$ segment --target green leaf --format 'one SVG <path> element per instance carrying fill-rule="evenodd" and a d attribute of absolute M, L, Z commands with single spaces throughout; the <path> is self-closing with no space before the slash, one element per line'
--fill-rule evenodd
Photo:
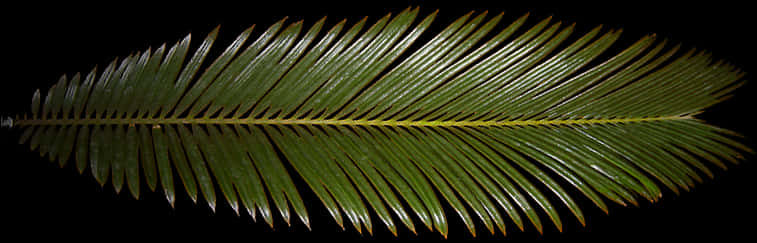
<path fill-rule="evenodd" d="M 367 17 L 347 27 L 347 19 L 330 26 L 324 17 L 309 26 L 308 20 L 288 23 L 286 17 L 259 33 L 248 27 L 224 49 L 212 49 L 220 29 L 215 27 L 193 52 L 190 48 L 191 34 L 172 45 L 135 53 L 120 61 L 116 59 L 100 72 L 95 67 L 83 77 L 78 72 L 69 80 L 64 76 L 43 95 L 38 89 L 32 96 L 31 115 L 2 123 L 23 129 L 19 141 L 64 167 L 71 158 L 80 174 L 88 168 L 100 186 L 110 182 L 118 194 L 124 186 L 137 199 L 145 186 L 154 192 L 159 186 L 172 207 L 183 190 L 192 201 L 205 200 L 213 211 L 224 201 L 238 214 L 245 213 L 274 227 L 277 212 L 288 225 L 294 216 L 310 229 L 309 203 L 300 194 L 295 182 L 303 181 L 342 229 L 348 223 L 359 232 L 373 233 L 378 221 L 396 236 L 403 226 L 416 233 L 415 220 L 446 237 L 453 229 L 445 209 L 458 217 L 474 237 L 479 225 L 491 234 L 506 233 L 506 225 L 512 223 L 522 231 L 531 224 L 541 234 L 550 223 L 560 232 L 566 224 L 560 210 L 567 209 L 583 225 L 587 219 L 577 197 L 585 197 L 605 213 L 612 209 L 607 200 L 623 206 L 657 201 L 665 193 L 687 191 L 715 175 L 714 168 L 725 169 L 740 162 L 746 153 L 754 153 L 739 134 L 695 118 L 699 113 L 730 96 L 733 91 L 745 84 L 743 72 L 706 51 L 687 50 L 650 35 L 616 48 L 623 31 L 596 27 L 580 35 L 575 24 L 566 25 L 548 18 L 529 24 L 527 14 L 503 25 L 504 14 L 469 13 L 439 29 L 432 25 L 438 12 L 424 14 L 417 8 L 408 8 L 396 14 L 388 14 L 371 23 Z"/>

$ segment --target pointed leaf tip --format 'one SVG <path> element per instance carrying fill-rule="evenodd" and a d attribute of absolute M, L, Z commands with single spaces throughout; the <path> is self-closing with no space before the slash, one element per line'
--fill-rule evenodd
<path fill-rule="evenodd" d="M 240 215 L 239 210 L 239 206 L 237 202 L 235 201 L 229 203 L 232 209 L 238 217 Z"/>
<path fill-rule="evenodd" d="M 539 234 L 540 235 L 544 235 L 543 229 L 542 225 L 536 225 L 535 227 L 537 231 Z"/>
<path fill-rule="evenodd" d="M 174 194 L 170 193 L 167 193 L 166 191 L 166 197 L 168 201 L 170 206 L 172 207 L 170 208 L 175 208 L 175 198 Z"/>
<path fill-rule="evenodd" d="M 301 218 L 301 219 L 305 225 L 307 227 L 308 231 L 312 231 L 312 227 L 311 229 L 309 218 L 305 217 L 303 218 Z"/>
<path fill-rule="evenodd" d="M 216 206 L 215 202 L 208 202 L 208 205 L 212 212 L 215 213 L 216 207 Z"/>

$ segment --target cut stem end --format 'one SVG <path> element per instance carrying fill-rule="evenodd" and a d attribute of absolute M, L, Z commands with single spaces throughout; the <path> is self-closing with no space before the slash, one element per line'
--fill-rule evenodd
<path fill-rule="evenodd" d="M 5 128 L 12 128 L 13 126 L 13 119 L 10 117 L 3 117 L 0 121 L 0 127 Z"/>

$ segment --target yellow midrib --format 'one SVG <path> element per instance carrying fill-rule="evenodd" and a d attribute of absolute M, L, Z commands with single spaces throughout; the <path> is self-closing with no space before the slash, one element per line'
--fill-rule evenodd
<path fill-rule="evenodd" d="M 502 121 L 405 121 L 383 120 L 349 120 L 327 119 L 260 119 L 238 118 L 147 118 L 121 119 L 23 119 L 14 121 L 14 125 L 22 126 L 35 125 L 126 125 L 149 124 L 153 125 L 170 124 L 226 124 L 263 125 L 267 124 L 272 125 L 334 125 L 367 126 L 443 127 L 484 127 L 558 125 L 599 124 L 610 124 L 640 122 L 668 120 L 675 120 L 694 119 L 689 115 L 671 116 L 601 119 L 546 120 L 524 120 Z"/>

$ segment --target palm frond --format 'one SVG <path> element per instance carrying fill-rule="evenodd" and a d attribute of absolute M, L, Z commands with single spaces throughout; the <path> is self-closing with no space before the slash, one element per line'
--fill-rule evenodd
<path fill-rule="evenodd" d="M 548 18 L 528 26 L 526 15 L 509 24 L 499 23 L 504 15 L 489 16 L 488 12 L 466 14 L 426 41 L 425 37 L 437 13 L 420 16 L 418 8 L 409 8 L 395 15 L 389 14 L 370 24 L 366 18 L 350 25 L 345 20 L 328 28 L 323 18 L 311 26 L 283 19 L 253 37 L 254 26 L 244 31 L 216 57 L 209 57 L 219 31 L 215 28 L 194 51 L 190 51 L 191 35 L 172 45 L 136 53 L 85 75 L 63 76 L 44 96 L 39 90 L 33 94 L 30 114 L 2 121 L 4 126 L 22 128 L 21 142 L 62 165 L 72 162 L 81 174 L 88 170 L 101 185 L 111 183 L 117 192 L 125 189 L 138 198 L 144 182 L 149 190 L 161 190 L 172 205 L 180 186 L 193 201 L 203 200 L 213 209 L 221 199 L 238 212 L 242 211 L 271 225 L 277 213 L 289 224 L 293 216 L 310 228 L 309 215 L 290 173 L 303 179 L 340 226 L 373 232 L 372 213 L 395 235 L 399 226 L 416 232 L 415 221 L 446 236 L 449 230 L 443 207 L 449 206 L 475 236 L 477 221 L 491 233 L 504 232 L 509 220 L 521 230 L 530 226 L 541 232 L 548 223 L 562 231 L 563 217 L 557 210 L 564 206 L 583 225 L 586 217 L 570 191 L 577 191 L 606 212 L 609 202 L 625 205 L 658 200 L 664 190 L 688 190 L 712 175 L 711 166 L 725 168 L 753 151 L 736 140 L 736 133 L 706 124 L 694 115 L 728 97 L 733 90 L 744 84 L 742 71 L 723 61 L 713 60 L 708 52 L 682 49 L 650 34 L 607 58 L 603 56 L 620 37 L 621 31 L 598 27 L 574 37 L 574 27 Z"/>

